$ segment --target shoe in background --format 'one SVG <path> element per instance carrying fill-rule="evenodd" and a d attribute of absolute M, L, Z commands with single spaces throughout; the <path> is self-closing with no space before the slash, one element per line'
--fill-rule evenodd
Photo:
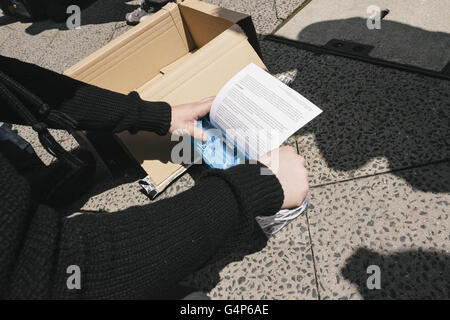
<path fill-rule="evenodd" d="M 169 2 L 175 2 L 172 0 L 142 0 L 140 6 L 132 12 L 127 13 L 125 17 L 127 24 L 132 25 L 136 25 L 141 22 L 148 18 L 151 14 L 155 13 L 161 9 L 165 5 Z"/>
<path fill-rule="evenodd" d="M 25 17 L 23 18 L 31 19 L 32 17 L 30 13 L 23 2 L 22 1 L 12 0 L 0 0 L 0 7 L 5 15 L 16 16 Z"/>

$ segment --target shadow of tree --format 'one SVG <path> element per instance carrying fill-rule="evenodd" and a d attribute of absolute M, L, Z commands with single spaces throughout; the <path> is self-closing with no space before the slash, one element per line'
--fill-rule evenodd
<path fill-rule="evenodd" d="M 375 252 L 365 248 L 359 248 L 352 256 L 347 259 L 344 266 L 341 271 L 344 278 L 355 284 L 363 297 L 368 300 L 379 299 L 450 299 L 450 254 L 443 252 L 429 251 L 425 251 L 421 249 L 401 252 L 397 252 L 387 255 L 381 255 Z M 381 288 L 369 290 L 367 286 L 367 279 L 372 275 L 367 273 L 367 268 L 371 265 L 377 265 L 380 269 Z"/>

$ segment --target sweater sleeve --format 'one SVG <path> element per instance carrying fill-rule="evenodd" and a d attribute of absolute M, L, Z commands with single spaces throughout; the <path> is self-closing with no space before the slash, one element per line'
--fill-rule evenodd
<path fill-rule="evenodd" d="M 77 130 L 83 130 L 102 131 L 115 133 L 127 130 L 134 132 L 141 130 L 150 131 L 163 135 L 167 133 L 170 126 L 171 116 L 171 108 L 166 102 L 150 102 L 142 100 L 136 92 L 125 95 L 93 86 L 38 66 L 20 61 L 16 59 L 0 56 L 0 70 L 26 88 L 49 105 L 51 109 L 60 110 L 77 121 Z M 18 124 L 23 124 L 23 120 L 10 108 L 3 106 L 0 110 L 0 121 Z M 39 111 L 30 109 L 37 116 Z M 54 128 L 59 129 L 58 125 L 52 124 Z"/>
<path fill-rule="evenodd" d="M 275 175 L 264 176 L 260 174 L 261 164 L 251 165 L 242 165 L 223 171 L 208 171 L 193 188 L 170 199 L 162 200 L 153 204 L 112 213 L 89 213 L 61 219 L 57 213 L 49 208 L 40 206 L 35 213 L 24 217 L 19 214 L 22 210 L 15 210 L 14 215 L 4 215 L 2 220 L 9 221 L 0 232 L 2 238 L 1 244 L 10 243 L 10 255 L 0 252 L 0 265 L 8 269 L 0 271 L 1 296 L 11 298 L 144 298 L 158 297 L 165 288 L 177 283 L 206 263 L 233 232 L 251 232 L 254 216 L 272 214 L 279 210 L 283 201 L 283 191 Z M 81 290 L 69 290 L 67 284 L 70 274 L 66 273 L 70 266 L 79 266 L 81 278 Z M 22 208 L 27 201 L 20 201 L 14 204 Z M 9 186 L 8 190 L 20 190 Z"/>

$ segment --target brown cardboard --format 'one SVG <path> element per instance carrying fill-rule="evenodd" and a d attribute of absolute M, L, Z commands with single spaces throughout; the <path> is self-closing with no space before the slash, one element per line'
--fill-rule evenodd
<path fill-rule="evenodd" d="M 207 97 L 216 95 L 226 82 L 245 66 L 252 62 L 264 68 L 264 64 L 258 55 L 259 50 L 253 25 L 249 16 L 195 0 L 187 0 L 179 4 L 169 3 L 161 10 L 99 50 L 67 70 L 65 74 L 82 81 L 125 94 L 136 90 L 142 99 L 152 101 L 166 101 L 172 106 L 200 100 Z M 185 166 L 170 162 L 171 147 L 177 142 L 170 142 L 170 136 L 161 137 L 149 132 L 140 132 L 134 135 L 125 132 L 116 136 L 120 142 L 149 175 L 158 192 L 162 191 L 172 180 L 186 170 Z M 248 38 L 252 39 L 253 48 L 249 42 Z"/>

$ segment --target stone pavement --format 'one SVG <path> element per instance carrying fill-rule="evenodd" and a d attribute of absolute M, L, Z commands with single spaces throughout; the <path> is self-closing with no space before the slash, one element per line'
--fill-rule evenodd
<path fill-rule="evenodd" d="M 371 57 L 419 67 L 440 72 L 450 61 L 450 6 L 449 2 L 428 0 L 415 1 L 407 0 L 334 0 L 330 7 L 330 0 L 314 0 L 291 18 L 276 32 L 277 36 L 296 41 L 322 46 L 334 39 L 344 40 L 372 47 L 367 54 Z M 385 11 L 385 15 L 377 28 L 367 28 L 367 18 L 375 7 Z M 341 10 L 336 10 L 337 6 Z"/>
<path fill-rule="evenodd" d="M 319 55 L 265 40 L 263 35 L 269 33 L 303 1 L 290 0 L 209 0 L 224 7 L 251 14 L 260 37 L 265 63 L 274 75 L 286 74 L 294 77 L 293 87 L 324 110 L 323 114 L 287 141 L 306 157 L 310 176 L 312 208 L 307 213 L 268 241 L 256 235 L 240 249 L 209 265 L 187 279 L 186 284 L 208 291 L 212 299 L 368 299 L 391 298 L 450 298 L 450 82 L 444 81 L 333 56 Z M 14 22 L 8 17 L 0 16 L 0 54 L 16 57 L 61 72 L 130 28 L 123 23 L 124 13 L 135 7 L 137 1 L 99 0 L 82 12 L 82 26 L 80 30 L 66 30 L 64 24 L 54 24 L 46 21 L 34 24 Z M 71 209 L 107 210 L 112 211 L 149 203 L 149 199 L 139 192 L 139 187 L 133 180 L 116 185 L 105 168 L 99 163 L 99 182 L 94 190 Z M 195 168 L 168 188 L 160 199 L 170 197 L 191 187 L 202 168 Z M 379 266 L 381 273 L 381 290 L 367 290 L 368 265 Z M 53 160 L 37 142 L 36 136 L 28 127 L 17 127 L 23 136 L 33 143 L 39 156 L 49 163 Z M 60 131 L 54 131 L 57 139 L 69 150 L 78 145 L 74 138 Z"/>

